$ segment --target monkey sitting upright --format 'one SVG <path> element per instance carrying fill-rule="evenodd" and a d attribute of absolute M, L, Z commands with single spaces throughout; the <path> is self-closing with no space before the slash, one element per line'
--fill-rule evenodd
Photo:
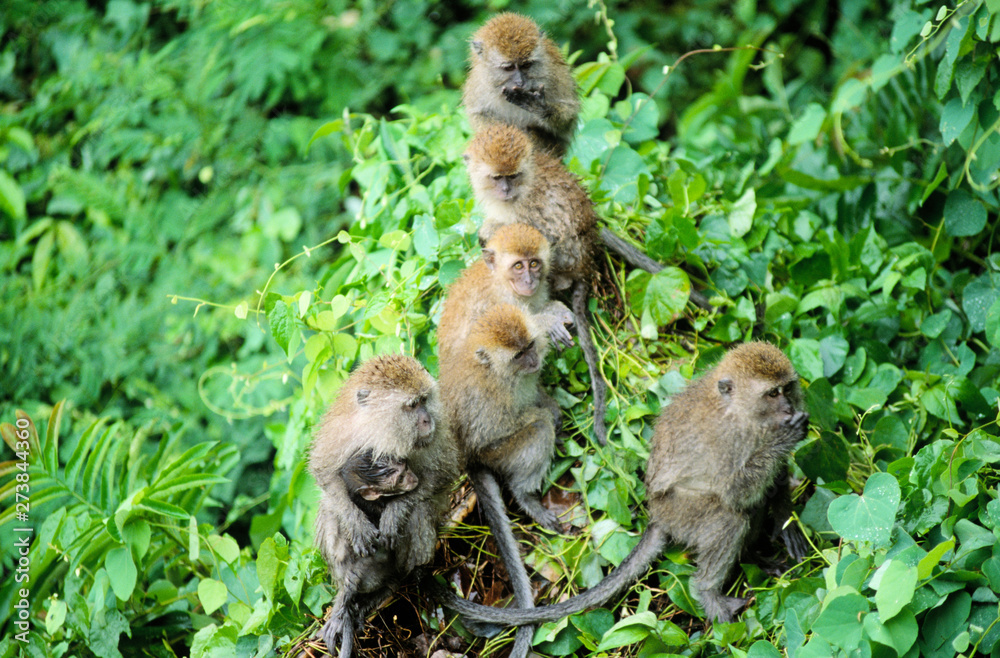
<path fill-rule="evenodd" d="M 558 160 L 534 147 L 523 131 L 508 125 L 488 125 L 473 136 L 465 155 L 466 164 L 477 202 L 485 213 L 485 219 L 479 233 L 481 243 L 486 244 L 501 226 L 517 223 L 528 224 L 542 233 L 551 244 L 550 280 L 554 291 L 572 289 L 571 305 L 576 322 L 577 333 L 588 367 L 594 399 L 594 433 L 599 444 L 606 444 L 607 432 L 604 420 L 606 389 L 587 319 L 587 299 L 595 271 L 596 216 L 589 198 L 573 177 Z"/>
<path fill-rule="evenodd" d="M 451 487 L 458 474 L 458 452 L 438 400 L 437 383 L 415 359 L 398 354 L 372 357 L 353 372 L 343 386 L 316 431 L 309 455 L 309 469 L 321 491 L 316 520 L 315 543 L 325 558 L 338 589 L 330 615 L 320 634 L 331 651 L 341 637 L 340 658 L 351 657 L 354 627 L 363 622 L 367 612 L 388 596 L 403 578 L 432 559 L 438 524 L 449 507 Z M 398 494 L 380 497 L 376 506 L 365 510 L 357 504 L 367 454 L 374 466 L 382 464 L 397 475 Z"/>
<path fill-rule="evenodd" d="M 574 323 L 574 316 L 563 303 L 549 299 L 549 275 L 551 256 L 549 243 L 539 231 L 525 224 L 512 224 L 499 228 L 483 248 L 482 257 L 465 270 L 448 289 L 438 329 L 439 356 L 443 362 L 453 358 L 452 351 L 465 343 L 476 320 L 492 307 L 505 303 L 515 304 L 546 328 L 553 343 L 565 345 L 572 344 L 572 338 L 565 325 Z"/>
<path fill-rule="evenodd" d="M 803 410 L 803 397 L 797 373 L 785 355 L 769 343 L 757 342 L 738 346 L 727 353 L 718 365 L 672 400 L 659 417 L 654 433 L 645 477 L 649 524 L 639 543 L 624 561 L 596 586 L 559 604 L 531 609 L 502 609 L 474 604 L 443 588 L 435 587 L 444 603 L 472 621 L 500 625 L 522 625 L 554 621 L 604 602 L 641 576 L 672 539 L 694 550 L 698 569 L 691 582 L 709 619 L 731 622 L 746 600 L 726 596 L 722 587 L 745 545 L 760 528 L 755 527 L 768 513 L 795 558 L 803 557 L 805 542 L 795 525 L 784 526 L 790 510 L 788 487 L 775 493 L 769 491 L 786 469 L 789 452 L 807 434 L 809 414 Z"/>
<path fill-rule="evenodd" d="M 568 65 L 557 47 L 530 18 L 512 13 L 502 13 L 492 18 L 472 36 L 470 54 L 471 68 L 463 89 L 463 101 L 471 126 L 476 130 L 493 123 L 513 125 L 528 131 L 541 147 L 561 158 L 571 141 L 580 107 L 576 84 Z"/>

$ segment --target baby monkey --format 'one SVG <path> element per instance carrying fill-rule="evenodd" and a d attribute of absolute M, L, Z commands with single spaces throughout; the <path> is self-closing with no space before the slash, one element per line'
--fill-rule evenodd
<path fill-rule="evenodd" d="M 662 413 L 655 428 L 645 477 L 649 524 L 640 541 L 626 559 L 595 587 L 558 604 L 530 609 L 503 609 L 473 604 L 446 589 L 436 588 L 443 602 L 487 631 L 488 625 L 522 625 L 554 621 L 604 602 L 641 577 L 672 540 L 694 550 L 698 569 L 691 582 L 709 619 L 731 622 L 746 600 L 725 596 L 723 586 L 745 546 L 756 533 L 763 519 L 770 519 L 795 558 L 802 558 L 806 543 L 795 525 L 784 526 L 790 512 L 789 489 L 772 488 L 786 469 L 789 452 L 807 434 L 809 414 L 803 410 L 803 397 L 798 376 L 788 358 L 772 344 L 757 342 L 740 345 L 729 351 L 718 365 L 674 398 Z"/>
<path fill-rule="evenodd" d="M 463 101 L 471 126 L 476 130 L 493 123 L 513 125 L 528 131 L 539 146 L 561 158 L 571 141 L 580 108 L 576 84 L 568 65 L 559 50 L 531 19 L 514 13 L 502 13 L 489 20 L 472 36 L 470 54 L 471 68 L 463 89 Z"/>
<path fill-rule="evenodd" d="M 378 525 L 383 511 L 388 502 L 386 499 L 406 493 L 416 488 L 420 481 L 404 461 L 383 455 L 376 458 L 372 449 L 355 453 L 340 470 L 340 476 L 344 481 L 352 503 L 361 509 L 374 525 Z"/>

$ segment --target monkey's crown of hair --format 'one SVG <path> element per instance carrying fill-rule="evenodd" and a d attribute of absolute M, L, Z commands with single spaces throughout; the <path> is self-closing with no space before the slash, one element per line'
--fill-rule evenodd
<path fill-rule="evenodd" d="M 512 61 L 524 61 L 530 59 L 535 50 L 542 35 L 540 29 L 533 20 L 525 16 L 514 13 L 502 13 L 492 18 L 473 35 L 472 40 L 486 43 L 494 48 L 506 59 Z"/>
<path fill-rule="evenodd" d="M 399 390 L 409 393 L 414 393 L 427 387 L 431 380 L 430 376 L 421 364 L 413 358 L 400 354 L 386 354 L 373 357 L 360 366 L 350 377 L 361 386 L 367 386 L 370 382 L 378 384 L 377 388 L 385 390 Z"/>
<path fill-rule="evenodd" d="M 522 257 L 527 257 L 537 254 L 541 255 L 550 252 L 550 244 L 543 234 L 533 227 L 525 224 L 517 223 L 504 225 L 497 229 L 487 244 L 487 248 L 493 248 L 497 245 L 501 245 L 509 252 Z"/>
<path fill-rule="evenodd" d="M 769 343 L 761 341 L 756 341 L 739 345 L 726 354 L 721 365 L 731 364 L 735 362 L 742 365 L 747 375 L 762 377 L 777 381 L 781 381 L 795 376 L 795 369 L 787 357 L 780 349 Z"/>
<path fill-rule="evenodd" d="M 517 306 L 510 304 L 501 304 L 492 308 L 478 319 L 472 329 L 470 335 L 471 342 L 478 347 L 484 346 L 498 346 L 513 350 L 519 350 L 532 340 L 525 315 Z"/>
<path fill-rule="evenodd" d="M 529 137 L 520 129 L 504 124 L 491 124 L 477 132 L 471 141 L 468 149 L 469 153 L 477 156 L 492 167 L 497 175 L 511 175 L 518 172 L 521 164 L 530 154 L 532 149 Z"/>

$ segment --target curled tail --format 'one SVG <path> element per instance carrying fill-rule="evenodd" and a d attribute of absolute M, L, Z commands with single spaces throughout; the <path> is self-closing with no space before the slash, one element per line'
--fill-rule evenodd
<path fill-rule="evenodd" d="M 605 247 L 617 254 L 632 266 L 654 274 L 664 269 L 664 265 L 656 261 L 614 233 L 604 226 L 600 231 L 600 238 Z M 690 295 L 691 301 L 701 308 L 708 310 L 713 308 L 704 294 L 692 288 Z"/>
<path fill-rule="evenodd" d="M 431 580 L 436 595 L 442 604 L 453 609 L 465 618 L 478 622 L 510 626 L 518 626 L 555 621 L 589 608 L 598 606 L 622 591 L 625 587 L 643 575 L 651 563 L 660 556 L 667 542 L 667 534 L 660 525 L 653 523 L 647 529 L 640 541 L 622 563 L 610 573 L 596 586 L 561 603 L 533 608 L 498 608 L 473 603 L 456 595 L 449 589 Z"/>
<path fill-rule="evenodd" d="M 582 281 L 577 281 L 574 286 L 572 294 L 572 308 L 575 318 L 575 325 L 580 345 L 583 351 L 591 379 L 594 405 L 594 430 L 596 439 L 600 445 L 607 445 L 607 430 L 604 419 L 606 408 L 606 386 L 598 362 L 598 354 L 589 330 L 587 302 L 587 285 Z"/>

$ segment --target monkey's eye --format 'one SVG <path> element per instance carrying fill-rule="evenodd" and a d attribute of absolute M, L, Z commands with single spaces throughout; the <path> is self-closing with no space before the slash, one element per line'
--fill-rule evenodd
<path fill-rule="evenodd" d="M 523 264 L 521 261 L 517 261 L 514 265 L 514 269 L 518 270 L 522 270 L 523 268 Z"/>
<path fill-rule="evenodd" d="M 781 396 L 781 391 L 779 388 L 775 388 L 768 391 L 767 395 L 772 398 L 777 398 L 780 394 Z"/>
<path fill-rule="evenodd" d="M 540 262 L 536 259 L 532 259 L 529 264 L 531 268 L 538 268 L 540 264 Z"/>
<path fill-rule="evenodd" d="M 532 67 L 533 61 L 524 61 L 520 66 L 521 71 L 527 70 Z"/>
<path fill-rule="evenodd" d="M 416 409 L 420 401 L 416 400 L 412 400 L 408 402 L 405 405 L 407 409 L 412 410 Z"/>
<path fill-rule="evenodd" d="M 501 63 L 500 68 L 505 71 L 513 71 L 516 67 L 514 63 L 510 62 L 506 62 L 502 64 Z"/>

